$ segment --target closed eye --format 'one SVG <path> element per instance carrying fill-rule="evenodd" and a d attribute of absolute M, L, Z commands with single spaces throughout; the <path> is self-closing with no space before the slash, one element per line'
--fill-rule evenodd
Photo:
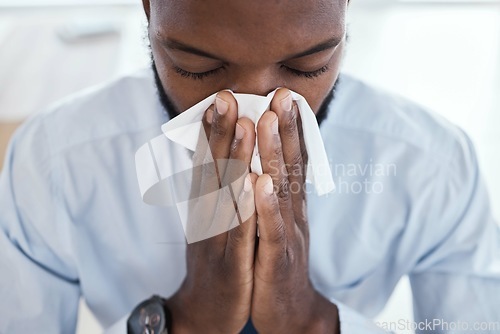
<path fill-rule="evenodd" d="M 182 77 L 197 80 L 201 80 L 205 78 L 216 74 L 225 67 L 220 67 L 215 69 L 204 72 L 193 72 L 187 71 L 179 67 L 175 66 L 174 67 L 175 72 L 182 76 Z M 329 71 L 329 67 L 330 66 L 326 65 L 316 70 L 312 71 L 303 71 L 299 70 L 283 65 L 280 66 L 285 69 L 285 70 L 297 76 L 312 79 L 317 77 Z"/>
<path fill-rule="evenodd" d="M 312 79 L 317 77 L 324 73 L 328 72 L 329 68 L 328 64 L 316 70 L 312 71 L 303 71 L 299 70 L 283 65 L 282 64 L 282 68 L 283 68 L 289 72 L 297 76 L 304 77 Z"/>
<path fill-rule="evenodd" d="M 174 66 L 174 68 L 175 72 L 182 76 L 182 77 L 189 78 L 196 80 L 201 80 L 209 76 L 214 75 L 218 72 L 224 68 L 222 67 L 221 67 L 211 70 L 204 72 L 190 72 L 176 66 Z"/>

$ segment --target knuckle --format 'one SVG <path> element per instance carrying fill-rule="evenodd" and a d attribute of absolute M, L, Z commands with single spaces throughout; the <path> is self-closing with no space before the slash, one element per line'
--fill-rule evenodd
<path fill-rule="evenodd" d="M 280 200 L 287 200 L 289 197 L 289 187 L 288 182 L 285 178 L 281 178 L 278 182 L 276 192 L 277 195 Z"/>
<path fill-rule="evenodd" d="M 238 245 L 242 243 L 244 240 L 245 235 L 245 231 L 241 225 L 239 225 L 231 230 L 228 235 L 229 242 L 234 245 Z"/>
<path fill-rule="evenodd" d="M 228 131 L 227 129 L 221 121 L 220 120 L 213 123 L 211 128 L 212 134 L 211 132 L 211 137 L 213 136 L 220 137 L 224 137 L 226 136 Z"/>
<path fill-rule="evenodd" d="M 209 164 L 204 164 L 202 168 L 202 174 L 203 194 L 207 194 L 216 190 L 219 189 L 219 180 L 218 176 L 217 171 L 214 164 L 212 163 L 207 163 Z"/>
<path fill-rule="evenodd" d="M 275 157 L 281 157 L 283 153 L 283 149 L 281 143 L 276 141 L 273 149 L 273 153 Z"/>
<path fill-rule="evenodd" d="M 285 118 L 283 123 L 282 124 L 282 130 L 285 133 L 290 136 L 295 135 L 297 132 L 297 126 L 296 117 L 294 113 L 289 113 L 289 116 Z"/>
<path fill-rule="evenodd" d="M 290 160 L 289 166 L 288 166 L 293 173 L 288 173 L 290 174 L 294 174 L 301 171 L 302 167 L 303 160 L 302 159 L 302 155 L 298 152 L 293 154 Z"/>

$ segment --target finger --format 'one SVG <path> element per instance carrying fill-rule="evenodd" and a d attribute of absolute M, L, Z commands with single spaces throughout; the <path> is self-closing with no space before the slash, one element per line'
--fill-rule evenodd
<path fill-rule="evenodd" d="M 215 110 L 212 123 L 209 141 L 209 145 L 213 158 L 216 163 L 217 174 L 220 182 L 225 172 L 226 163 L 230 153 L 231 146 L 233 142 L 235 131 L 235 127 L 237 119 L 237 102 L 232 94 L 227 91 L 222 91 L 217 94 L 215 104 Z"/>
<path fill-rule="evenodd" d="M 255 201 L 254 197 L 257 175 L 253 173 L 249 173 L 244 179 L 244 186 L 238 198 L 238 204 L 239 214 L 243 222 L 228 232 L 228 235 L 226 249 L 226 260 L 230 261 L 250 270 L 253 266 L 256 237 L 256 226 L 257 216 L 255 208 Z"/>
<path fill-rule="evenodd" d="M 203 128 L 204 128 L 206 137 L 208 142 L 210 135 L 211 129 L 211 125 L 213 120 L 215 108 L 215 106 L 213 103 L 206 111 L 202 120 Z"/>
<path fill-rule="evenodd" d="M 211 128 L 211 124 L 213 120 L 214 111 L 216 107 L 212 104 L 205 112 L 202 119 L 202 126 L 200 130 L 197 143 L 193 157 L 193 162 L 194 166 L 198 166 L 202 164 L 206 158 L 204 157 L 207 153 L 208 147 L 208 142 L 210 135 Z"/>
<path fill-rule="evenodd" d="M 289 185 L 289 192 L 292 199 L 292 206 L 296 222 L 300 224 L 305 222 L 305 193 L 304 189 L 305 183 L 305 169 L 302 157 L 301 146 L 297 120 L 298 110 L 296 103 L 293 101 L 291 93 L 288 89 L 279 89 L 276 93 L 271 104 L 271 108 L 278 116 L 279 131 L 282 147 L 284 161 L 288 175 Z"/>
<path fill-rule="evenodd" d="M 273 181 L 280 208 L 283 215 L 286 221 L 292 222 L 292 219 L 288 219 L 291 214 L 292 207 L 290 199 L 288 173 L 284 161 L 282 147 L 278 129 L 279 123 L 276 113 L 267 110 L 263 115 L 259 121 L 257 128 L 258 143 L 263 172 L 270 175 Z"/>
<path fill-rule="evenodd" d="M 244 117 L 237 121 L 235 135 L 232 147 L 231 145 L 230 159 L 238 160 L 243 162 L 249 167 L 252 157 L 253 151 L 255 144 L 255 126 L 253 122 L 248 118 Z"/>
<path fill-rule="evenodd" d="M 255 207 L 255 188 L 258 177 L 256 173 L 250 173 L 245 177 L 244 186 L 243 190 L 238 197 L 238 207 L 241 219 L 241 224 L 244 224 L 250 220 L 256 217 L 257 213 Z"/>
<path fill-rule="evenodd" d="M 305 236 L 309 234 L 308 226 L 307 213 L 307 204 L 306 187 L 306 183 L 308 160 L 308 155 L 306 147 L 304 138 L 301 118 L 296 103 L 294 103 L 296 109 L 298 132 L 299 130 L 300 147 L 303 164 L 303 176 L 302 183 L 304 186 L 304 190 L 302 193 L 303 198 L 302 199 L 301 212 L 295 212 L 297 224 L 304 225 L 300 227 Z"/>
<path fill-rule="evenodd" d="M 259 237 L 259 261 L 266 261 L 265 255 L 276 254 L 276 252 L 282 254 L 286 251 L 287 240 L 285 226 L 284 222 L 280 213 L 280 208 L 278 198 L 274 192 L 273 179 L 267 174 L 262 174 L 257 180 L 255 194 L 255 203 L 257 212 L 258 226 L 260 235 Z"/>
<path fill-rule="evenodd" d="M 227 201 L 227 195 L 221 188 L 221 173 L 229 154 L 229 150 L 234 134 L 234 128 L 237 116 L 236 103 L 231 93 L 227 92 L 222 92 L 217 94 L 214 110 L 209 107 L 203 120 L 203 131 L 211 130 L 208 141 L 203 141 L 204 137 L 200 136 L 196 153 L 195 169 L 201 176 L 198 178 L 193 178 L 193 182 L 199 181 L 199 185 L 200 189 L 198 197 L 193 199 L 190 224 L 187 228 L 189 235 L 194 240 L 205 239 L 209 237 L 220 244 L 224 246 L 226 241 L 225 236 L 218 236 L 226 231 L 219 229 L 227 222 L 221 222 L 217 220 L 216 213 L 219 203 L 220 197 Z M 227 208 L 223 202 L 221 209 Z M 232 204 L 232 199 L 228 202 Z"/>
<path fill-rule="evenodd" d="M 198 197 L 192 199 L 190 204 L 190 218 L 186 229 L 190 240 L 202 240 L 210 238 L 212 244 L 217 242 L 220 246 L 225 245 L 226 239 L 224 235 L 220 235 L 227 231 L 227 225 L 225 230 L 220 228 L 226 223 L 217 219 L 216 214 L 218 208 L 223 209 L 226 207 L 218 203 L 222 192 L 220 188 L 221 182 L 217 159 L 227 159 L 227 153 L 223 154 L 219 148 L 222 140 L 231 141 L 234 133 L 234 123 L 236 119 L 236 110 L 229 110 L 229 103 L 223 101 L 218 103 L 216 102 L 221 99 L 218 97 L 215 104 L 208 108 L 202 120 L 203 127 L 200 131 L 205 133 L 205 135 L 200 134 L 194 160 L 195 170 L 194 175 L 200 175 L 193 178 L 194 188 L 198 182 L 200 190 Z M 226 197 L 224 202 L 229 202 L 232 206 L 232 199 L 229 195 L 229 201 Z M 233 96 L 228 92 L 224 92 L 228 95 Z"/>
<path fill-rule="evenodd" d="M 231 148 L 230 157 L 227 164 L 224 176 L 219 193 L 219 197 L 215 216 L 213 229 L 216 231 L 230 231 L 249 217 L 240 217 L 241 213 L 238 206 L 238 199 L 244 189 L 244 182 L 247 175 L 255 141 L 255 134 L 253 122 L 247 118 L 239 119 L 235 128 L 235 134 Z"/>
<path fill-rule="evenodd" d="M 206 157 L 208 152 L 208 140 L 210 133 L 211 124 L 213 119 L 214 105 L 211 105 L 206 111 L 203 117 L 202 122 L 202 127 L 199 134 L 197 144 L 195 151 L 192 156 L 194 169 L 193 167 L 191 188 L 191 192 L 190 199 L 199 197 L 203 193 L 207 193 L 211 191 L 209 190 L 201 191 L 201 182 L 202 170 L 201 166 L 208 160 Z"/>
<path fill-rule="evenodd" d="M 237 121 L 235 129 L 235 134 L 232 146 L 231 147 L 230 155 L 224 176 L 223 185 L 230 185 L 235 195 L 234 199 L 237 199 L 243 188 L 243 182 L 244 178 L 248 172 L 255 144 L 255 127 L 253 122 L 247 118 L 242 118 Z"/>
<path fill-rule="evenodd" d="M 294 102 L 294 106 L 297 117 L 297 125 L 299 136 L 301 154 L 304 168 L 303 177 L 303 181 L 305 184 L 306 180 L 307 172 L 308 159 L 308 155 L 305 143 L 301 117 L 296 102 Z"/>
<path fill-rule="evenodd" d="M 283 152 L 284 161 L 288 172 L 289 181 L 291 186 L 293 180 L 302 179 L 304 175 L 304 168 L 300 143 L 300 135 L 298 127 L 297 117 L 298 109 L 296 104 L 293 100 L 290 91 L 286 89 L 279 89 L 276 93 L 271 104 L 271 108 L 278 116 L 279 131 Z"/>

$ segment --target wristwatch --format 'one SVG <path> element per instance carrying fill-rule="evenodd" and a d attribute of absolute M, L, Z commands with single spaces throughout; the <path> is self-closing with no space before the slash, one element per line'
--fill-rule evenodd
<path fill-rule="evenodd" d="M 155 295 L 144 301 L 133 310 L 127 322 L 127 334 L 168 334 L 172 322 L 171 315 L 167 307 L 166 307 L 164 299 L 159 296 Z"/>

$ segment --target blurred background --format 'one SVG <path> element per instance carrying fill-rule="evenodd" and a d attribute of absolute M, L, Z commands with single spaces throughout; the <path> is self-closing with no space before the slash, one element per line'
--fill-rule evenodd
<path fill-rule="evenodd" d="M 385 89 L 408 97 L 442 115 L 465 130 L 475 143 L 484 176 L 488 184 L 496 217 L 500 217 L 500 114 L 500 2 L 495 0 L 474 1 L 390 0 L 352 0 L 348 18 L 350 39 L 343 67 L 345 71 Z M 0 0 L 0 168 L 9 137 L 19 124 L 51 103 L 69 94 L 149 65 L 145 28 L 146 24 L 140 0 Z M 403 278 L 385 309 L 377 318 L 381 321 L 412 320 L 411 292 L 407 278 Z M 100 328 L 82 301 L 78 326 L 78 334 L 101 332 Z"/>

